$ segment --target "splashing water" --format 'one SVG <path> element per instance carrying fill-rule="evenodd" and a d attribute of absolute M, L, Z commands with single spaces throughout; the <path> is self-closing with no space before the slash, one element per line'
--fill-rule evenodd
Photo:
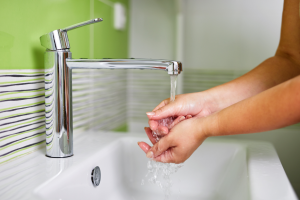
<path fill-rule="evenodd" d="M 145 177 L 146 178 L 148 178 L 148 182 L 156 185 L 162 189 L 164 193 L 164 199 L 167 200 L 169 197 L 171 193 L 171 189 L 172 185 L 171 175 L 177 172 L 179 168 L 180 168 L 184 165 L 182 164 L 166 163 L 162 163 L 151 160 L 149 160 L 147 164 L 147 169 L 148 171 Z M 142 185 L 144 185 L 144 180 L 142 180 Z"/>
<path fill-rule="evenodd" d="M 167 118 L 159 120 L 158 121 L 159 126 L 162 126 L 169 127 L 169 125 L 171 125 L 176 118 L 174 117 L 170 117 L 168 118 Z M 162 137 L 157 133 L 154 131 L 152 131 L 152 134 L 156 141 L 157 143 L 160 139 Z"/>
<path fill-rule="evenodd" d="M 148 177 L 148 182 L 156 185 L 162 189 L 164 193 L 165 198 L 163 199 L 167 200 L 169 197 L 171 193 L 171 189 L 172 185 L 171 175 L 177 172 L 179 168 L 180 168 L 184 165 L 182 164 L 166 163 L 157 162 L 153 160 L 149 160 L 147 164 L 147 169 L 148 171 L 145 177 L 147 179 Z M 177 81 L 177 75 L 170 75 L 171 82 L 171 86 L 170 99 L 171 102 L 175 100 L 176 87 Z M 169 127 L 173 122 L 176 118 L 174 117 L 170 117 L 168 118 L 162 119 L 158 121 L 159 125 L 166 126 L 164 127 Z M 154 138 L 156 139 L 156 142 L 158 142 L 160 138 L 158 134 L 157 133 L 153 131 L 152 133 Z M 141 186 L 145 184 L 144 178 L 141 183 Z"/>

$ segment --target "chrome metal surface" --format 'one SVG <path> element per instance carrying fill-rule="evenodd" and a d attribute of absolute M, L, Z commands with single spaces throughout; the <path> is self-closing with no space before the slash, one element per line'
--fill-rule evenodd
<path fill-rule="evenodd" d="M 56 158 L 68 157 L 73 155 L 73 125 L 72 102 L 72 69 L 139 69 L 162 70 L 167 71 L 169 75 L 180 74 L 182 70 L 182 66 L 181 62 L 169 60 L 139 59 L 72 59 L 71 53 L 67 47 L 69 46 L 66 31 L 59 29 L 41 37 L 41 44 L 47 48 L 45 55 L 45 104 L 46 126 L 46 156 Z M 78 27 L 100 21 L 100 17 L 98 21 L 92 20 L 66 28 L 66 30 L 71 30 Z M 65 36 L 56 40 L 52 40 L 51 37 L 55 38 L 60 34 Z M 49 36 L 50 38 L 48 44 L 43 42 Z"/>
<path fill-rule="evenodd" d="M 101 171 L 99 167 L 100 166 L 96 166 L 92 171 L 91 175 L 91 179 L 93 184 L 95 187 L 99 186 L 101 179 Z"/>
<path fill-rule="evenodd" d="M 41 45 L 50 50 L 58 50 L 69 49 L 70 47 L 67 31 L 69 31 L 83 26 L 88 25 L 99 22 L 103 21 L 103 19 L 101 18 L 97 18 L 90 20 L 80 23 L 70 26 L 66 28 L 60 29 L 55 30 L 40 37 L 40 41 Z"/>
<path fill-rule="evenodd" d="M 172 75 L 176 74 L 180 74 L 182 70 L 182 66 L 181 62 L 168 60 L 143 59 L 67 59 L 66 62 L 67 62 L 67 66 L 71 69 L 143 69 L 160 70 L 164 70 L 168 72 L 168 74 Z"/>
<path fill-rule="evenodd" d="M 50 50 L 59 50 L 68 49 L 70 48 L 69 41 L 68 37 L 67 32 L 63 31 L 60 29 L 59 29 L 51 32 L 40 37 L 40 41 L 41 45 Z"/>
<path fill-rule="evenodd" d="M 73 155 L 73 137 L 72 96 L 72 75 L 71 69 L 68 68 L 66 64 L 66 59 L 71 57 L 71 52 L 66 50 L 59 50 L 57 51 L 46 51 L 45 56 L 45 104 L 46 126 L 46 155 L 49 157 L 68 157 Z"/>
<path fill-rule="evenodd" d="M 68 31 L 78 28 L 82 26 L 88 25 L 99 22 L 103 21 L 103 19 L 101 18 L 97 18 L 90 20 L 76 24 L 63 29 L 61 30 L 66 31 Z"/>

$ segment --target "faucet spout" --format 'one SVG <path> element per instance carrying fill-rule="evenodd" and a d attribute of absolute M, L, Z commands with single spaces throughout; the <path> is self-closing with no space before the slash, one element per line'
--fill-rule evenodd
<path fill-rule="evenodd" d="M 182 70 L 182 63 L 178 61 L 165 60 L 147 59 L 66 59 L 66 63 L 68 68 L 73 69 L 143 69 L 158 70 L 162 70 L 167 71 L 168 74 L 173 75 L 180 74 Z"/>

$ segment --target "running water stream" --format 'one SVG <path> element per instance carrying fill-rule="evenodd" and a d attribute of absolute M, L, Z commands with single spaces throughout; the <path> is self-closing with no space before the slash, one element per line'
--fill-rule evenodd
<path fill-rule="evenodd" d="M 156 185 L 162 189 L 164 193 L 164 199 L 167 200 L 169 197 L 171 193 L 171 189 L 172 185 L 171 175 L 177 172 L 179 168 L 180 168 L 184 165 L 182 164 L 166 163 L 157 162 L 151 159 L 150 159 L 147 164 L 147 169 L 148 171 L 144 179 L 148 179 L 148 182 Z M 170 75 L 171 84 L 170 101 L 174 101 L 175 99 L 176 88 L 177 82 L 177 75 Z M 174 117 L 169 117 L 169 118 L 158 120 L 159 125 L 167 126 L 172 124 L 175 119 Z M 158 142 L 160 138 L 159 139 L 158 134 L 153 131 L 153 135 L 156 139 L 157 143 Z M 145 182 L 143 178 L 141 185 L 142 184 L 143 186 Z"/>
<path fill-rule="evenodd" d="M 177 84 L 177 79 L 178 75 L 170 75 L 171 86 L 170 93 L 170 99 L 171 103 L 173 101 L 175 101 L 176 90 Z"/>

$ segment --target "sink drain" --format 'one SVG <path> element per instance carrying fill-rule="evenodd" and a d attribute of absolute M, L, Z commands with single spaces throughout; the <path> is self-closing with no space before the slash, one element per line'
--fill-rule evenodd
<path fill-rule="evenodd" d="M 95 187 L 99 185 L 101 180 L 101 171 L 99 167 L 97 165 L 92 171 L 91 175 L 91 179 L 93 184 Z"/>

